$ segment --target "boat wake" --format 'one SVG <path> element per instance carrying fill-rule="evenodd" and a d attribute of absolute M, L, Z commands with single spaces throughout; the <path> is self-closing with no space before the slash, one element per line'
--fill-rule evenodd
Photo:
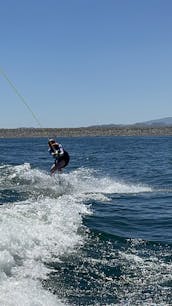
<path fill-rule="evenodd" d="M 61 300 L 43 287 L 40 280 L 45 280 L 52 271 L 47 263 L 60 261 L 61 255 L 68 255 L 74 252 L 83 245 L 87 237 L 87 230 L 83 225 L 83 216 L 91 214 L 91 209 L 88 204 L 88 200 L 93 199 L 101 201 L 110 201 L 110 194 L 115 193 L 134 193 L 151 192 L 151 188 L 146 186 L 138 185 L 132 185 L 106 177 L 102 177 L 94 171 L 89 169 L 81 168 L 69 173 L 66 173 L 52 177 L 46 172 L 36 169 L 32 169 L 29 163 L 16 166 L 6 165 L 1 165 L 0 170 L 0 191 L 1 197 L 0 218 L 0 229 L 1 233 L 0 240 L 0 286 L 1 290 L 0 305 L 52 305 L 62 305 L 66 302 Z"/>

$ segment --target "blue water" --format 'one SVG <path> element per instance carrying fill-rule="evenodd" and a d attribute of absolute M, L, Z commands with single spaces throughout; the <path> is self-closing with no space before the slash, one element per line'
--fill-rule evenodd
<path fill-rule="evenodd" d="M 71 156 L 70 164 L 61 175 L 50 177 L 49 170 L 52 164 L 52 157 L 48 154 L 47 139 L 0 139 L 0 253 L 0 305 L 5 306 L 104 305 L 172 305 L 172 137 L 81 137 L 79 138 L 63 138 L 59 139 Z"/>

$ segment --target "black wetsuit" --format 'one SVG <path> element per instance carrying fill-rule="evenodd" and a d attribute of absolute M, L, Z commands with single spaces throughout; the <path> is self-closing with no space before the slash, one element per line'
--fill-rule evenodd
<path fill-rule="evenodd" d="M 70 158 L 70 157 L 67 151 L 64 150 L 64 154 L 63 155 L 56 158 L 55 163 L 58 163 L 64 160 L 65 162 L 65 164 L 62 168 L 66 167 L 68 165 Z"/>
<path fill-rule="evenodd" d="M 57 144 L 59 145 L 54 145 L 52 149 L 52 146 L 49 150 L 49 152 L 52 156 L 53 155 L 54 151 L 57 150 L 59 154 L 58 155 L 54 155 L 53 157 L 55 158 L 55 162 L 54 163 L 55 165 L 59 164 L 60 168 L 63 168 L 67 166 L 69 162 L 70 158 L 70 157 L 67 151 L 66 152 L 61 144 Z M 60 164 L 61 162 L 61 166 Z M 65 163 L 62 163 L 63 162 Z"/>

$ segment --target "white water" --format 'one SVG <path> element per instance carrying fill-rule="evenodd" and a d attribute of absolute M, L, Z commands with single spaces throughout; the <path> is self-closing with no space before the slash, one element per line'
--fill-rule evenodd
<path fill-rule="evenodd" d="M 95 172 L 82 168 L 67 174 L 63 174 L 60 176 L 50 177 L 47 173 L 31 168 L 29 164 L 15 166 L 4 166 L 0 168 L 1 174 L 0 180 L 1 186 L 1 195 L 6 188 L 12 193 L 16 192 L 25 194 L 25 200 L 15 200 L 0 206 L 0 306 L 35 306 L 46 305 L 50 306 L 59 305 L 66 305 L 65 301 L 60 301 L 57 296 L 42 287 L 40 280 L 46 279 L 51 271 L 45 264 L 46 263 L 60 260 L 60 256 L 74 251 L 76 247 L 83 244 L 85 238 L 78 233 L 78 229 L 82 226 L 82 216 L 90 213 L 89 206 L 83 203 L 87 200 L 93 198 L 103 202 L 106 199 L 110 201 L 108 194 L 115 193 L 129 193 L 148 192 L 152 190 L 148 187 L 137 185 L 129 185 L 123 182 L 115 181 L 109 178 L 103 178 L 97 177 Z"/>

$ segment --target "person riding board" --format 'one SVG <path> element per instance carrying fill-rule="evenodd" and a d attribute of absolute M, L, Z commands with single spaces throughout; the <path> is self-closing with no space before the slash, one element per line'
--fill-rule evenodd
<path fill-rule="evenodd" d="M 49 152 L 53 157 L 55 159 L 50 171 L 51 175 L 55 173 L 55 172 L 57 169 L 60 173 L 62 170 L 62 168 L 66 167 L 68 165 L 70 158 L 70 157 L 67 151 L 65 151 L 62 145 L 54 140 L 55 139 L 49 139 L 48 144 L 49 148 Z"/>

